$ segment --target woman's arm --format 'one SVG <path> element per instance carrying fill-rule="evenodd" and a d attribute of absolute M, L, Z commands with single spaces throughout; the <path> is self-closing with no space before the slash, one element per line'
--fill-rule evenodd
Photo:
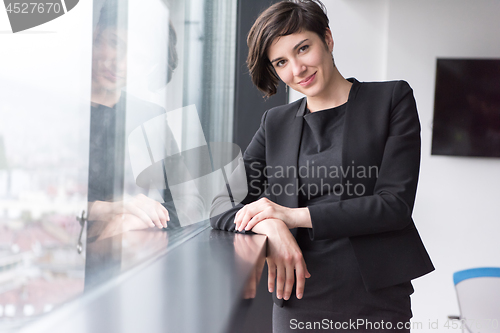
<path fill-rule="evenodd" d="M 298 299 L 302 298 L 304 292 L 305 278 L 310 277 L 300 249 L 294 237 L 285 223 L 277 218 L 270 218 L 264 220 L 253 228 L 253 232 L 268 236 L 267 248 L 268 278 L 268 288 L 271 293 L 275 290 L 278 298 L 289 299 L 296 277 L 296 294 Z M 244 167 L 246 175 L 246 181 L 244 185 L 247 194 L 244 200 L 240 204 L 233 206 L 228 191 L 225 189 L 213 200 L 210 219 L 212 228 L 235 232 L 245 232 L 245 230 L 238 231 L 235 227 L 235 216 L 240 209 L 250 206 L 265 199 L 257 200 L 265 194 L 265 184 L 267 180 L 265 176 L 265 125 L 264 127 L 267 112 L 263 115 L 261 125 L 244 154 Z M 240 183 L 232 177 L 240 178 L 238 167 L 229 179 L 229 184 Z M 242 192 L 241 186 L 231 186 L 232 192 Z M 241 193 L 237 193 L 236 196 L 241 195 Z"/>
<path fill-rule="evenodd" d="M 221 192 L 213 199 L 210 214 L 210 220 L 211 224 L 214 229 L 229 231 L 234 232 L 238 232 L 235 227 L 234 220 L 236 213 L 247 204 L 249 204 L 259 199 L 265 193 L 266 179 L 264 170 L 266 166 L 265 151 L 265 127 L 264 125 L 267 114 L 267 110 L 263 115 L 260 127 L 254 136 L 243 156 L 243 163 L 238 166 L 228 179 L 232 196 L 230 196 L 227 188 L 223 188 Z M 235 204 L 232 199 L 235 197 L 244 198 L 241 202 Z M 243 181 L 240 180 L 243 176 Z"/>

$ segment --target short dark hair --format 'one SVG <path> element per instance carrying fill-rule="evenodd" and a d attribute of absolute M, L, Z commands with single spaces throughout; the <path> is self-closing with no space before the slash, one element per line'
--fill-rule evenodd
<path fill-rule="evenodd" d="M 247 38 L 247 44 L 249 48 L 247 63 L 252 81 L 260 91 L 264 93 L 266 98 L 276 94 L 279 78 L 268 58 L 267 53 L 269 48 L 276 38 L 292 34 L 303 30 L 314 32 L 325 42 L 325 38 L 326 30 L 329 26 L 329 22 L 326 12 L 325 6 L 318 0 L 291 0 L 287 1 L 282 1 L 271 6 L 261 13 L 251 28 Z"/>

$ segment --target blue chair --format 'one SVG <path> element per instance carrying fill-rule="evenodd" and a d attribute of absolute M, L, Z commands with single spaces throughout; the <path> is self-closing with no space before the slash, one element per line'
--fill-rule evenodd
<path fill-rule="evenodd" d="M 460 320 L 459 324 L 462 328 L 462 332 L 475 333 L 487 333 L 500 332 L 500 267 L 483 267 L 464 270 L 454 273 L 453 278 L 457 296 L 460 312 L 460 317 L 449 316 L 450 319 L 456 319 Z"/>

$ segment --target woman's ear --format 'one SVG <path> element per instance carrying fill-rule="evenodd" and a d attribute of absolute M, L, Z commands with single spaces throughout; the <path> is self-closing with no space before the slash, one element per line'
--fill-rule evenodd
<path fill-rule="evenodd" d="M 330 53 L 333 51 L 334 42 L 333 39 L 331 31 L 329 28 L 326 28 L 325 35 L 325 42 Z"/>

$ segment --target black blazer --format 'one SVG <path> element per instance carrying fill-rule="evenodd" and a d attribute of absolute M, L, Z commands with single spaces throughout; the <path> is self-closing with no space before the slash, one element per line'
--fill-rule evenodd
<path fill-rule="evenodd" d="M 412 90 L 406 81 L 361 83 L 354 79 L 349 79 L 353 84 L 349 94 L 344 127 L 341 182 L 345 190 L 341 196 L 340 201 L 309 206 L 313 227 L 309 234 L 314 240 L 343 238 L 348 237 L 352 245 L 366 289 L 370 291 L 406 282 L 435 270 L 411 218 L 417 188 L 420 160 L 420 125 Z M 263 115 L 261 125 L 243 156 L 248 186 L 248 194 L 240 205 L 210 218 L 213 228 L 234 231 L 234 215 L 242 206 L 260 198 L 267 183 L 267 196 L 273 201 L 285 207 L 298 208 L 297 175 L 293 173 L 293 169 L 297 170 L 298 156 L 306 103 L 305 99 L 271 109 Z M 222 199 L 218 196 L 212 205 L 216 207 Z M 367 176 L 370 166 L 372 171 L 372 177 Z M 364 178 L 361 172 L 364 167 L 366 172 Z M 289 172 L 282 172 L 289 166 Z M 349 167 L 355 167 L 354 174 Z M 356 193 L 353 185 L 358 185 Z"/>

